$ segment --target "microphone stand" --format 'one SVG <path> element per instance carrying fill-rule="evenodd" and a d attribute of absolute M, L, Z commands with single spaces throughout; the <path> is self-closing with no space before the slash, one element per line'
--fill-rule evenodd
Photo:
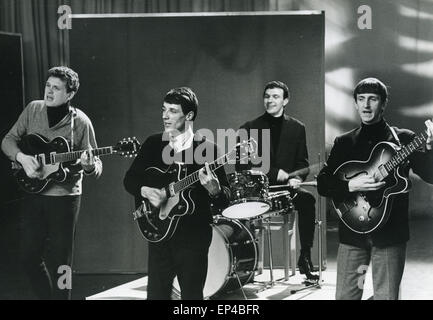
<path fill-rule="evenodd" d="M 319 270 L 319 278 L 316 282 L 312 282 L 312 284 L 308 285 L 303 288 L 295 290 L 291 290 L 291 294 L 294 294 L 307 289 L 314 288 L 321 288 L 323 280 L 322 279 L 322 205 L 322 200 L 320 195 L 318 195 L 318 205 L 317 218 L 315 222 L 315 225 L 317 225 L 318 231 L 318 248 Z M 319 166 L 320 166 L 321 161 L 321 157 L 320 153 L 318 154 Z M 308 184 L 308 185 L 317 187 L 317 182 L 314 186 L 314 184 Z"/>

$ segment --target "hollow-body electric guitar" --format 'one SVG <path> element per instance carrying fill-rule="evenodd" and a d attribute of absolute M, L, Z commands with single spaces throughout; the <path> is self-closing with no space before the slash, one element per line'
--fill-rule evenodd
<path fill-rule="evenodd" d="M 361 192 L 352 192 L 343 198 L 333 197 L 332 203 L 339 217 L 348 228 L 357 233 L 366 234 L 371 232 L 381 227 L 387 222 L 391 210 L 394 197 L 399 194 L 408 192 L 411 186 L 411 183 L 408 177 L 403 171 L 403 166 L 407 161 L 409 156 L 416 150 L 424 145 L 427 139 L 427 133 L 421 133 L 414 138 L 410 143 L 404 146 L 400 147 L 393 143 L 389 142 L 381 142 L 376 145 L 371 152 L 367 161 L 349 161 L 344 163 L 335 170 L 334 175 L 341 180 L 348 181 L 361 175 L 370 175 L 374 177 L 377 182 L 384 181 L 385 185 L 380 189 L 375 191 Z"/>
<path fill-rule="evenodd" d="M 67 168 L 64 167 L 63 163 L 71 163 L 80 158 L 82 153 L 86 150 L 74 151 L 70 152 L 70 147 L 68 142 L 65 138 L 60 136 L 55 138 L 50 141 L 41 135 L 37 134 L 29 134 L 22 137 L 18 145 L 20 149 L 24 154 L 34 156 L 40 164 L 38 171 L 39 176 L 36 178 L 29 178 L 22 167 L 16 163 L 12 163 L 13 173 L 19 186 L 25 191 L 29 193 L 38 193 L 44 190 L 47 185 L 52 181 L 62 182 L 66 180 L 68 172 Z M 93 149 L 90 151 L 94 156 L 98 156 L 114 154 L 125 156 L 132 156 L 136 155 L 141 145 L 136 138 L 128 138 L 120 141 L 114 146 Z"/>
<path fill-rule="evenodd" d="M 133 212 L 134 221 L 136 220 L 141 233 L 146 240 L 153 242 L 167 241 L 172 237 L 176 230 L 179 220 L 184 216 L 193 213 L 195 208 L 195 204 L 191 197 L 191 186 L 199 180 L 199 170 L 187 175 L 186 169 L 184 165 L 180 163 L 174 163 L 164 170 L 154 167 L 147 168 L 145 171 L 147 186 L 165 190 L 168 199 L 158 208 L 154 207 L 148 200 L 144 198 L 141 205 Z M 210 169 L 213 171 L 226 164 L 231 160 L 237 159 L 239 161 L 255 154 L 257 145 L 255 140 L 252 138 L 247 141 L 236 144 L 232 151 L 220 157 L 213 162 L 209 164 Z"/>

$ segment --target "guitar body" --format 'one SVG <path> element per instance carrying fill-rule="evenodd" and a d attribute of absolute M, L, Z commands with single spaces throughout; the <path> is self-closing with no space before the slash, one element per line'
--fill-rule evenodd
<path fill-rule="evenodd" d="M 22 167 L 16 162 L 12 163 L 13 173 L 19 186 L 25 191 L 29 193 L 39 193 L 52 181 L 62 182 L 66 180 L 68 172 L 62 164 L 71 164 L 80 158 L 83 152 L 88 150 L 82 150 L 70 151 L 69 142 L 63 137 L 59 136 L 50 141 L 41 135 L 37 134 L 31 134 L 23 136 L 18 144 L 19 149 L 25 154 L 35 156 L 40 165 L 37 178 L 29 178 Z M 140 147 L 139 141 L 135 137 L 121 140 L 114 146 L 105 147 L 93 149 L 90 152 L 95 156 L 100 156 L 104 155 L 115 154 L 128 157 L 132 157 L 136 155 Z"/>
<path fill-rule="evenodd" d="M 372 151 L 367 161 L 351 161 L 343 163 L 333 174 L 341 180 L 348 181 L 358 176 L 368 174 L 377 177 L 377 181 L 383 181 L 387 184 L 377 191 L 365 192 L 354 192 L 345 197 L 336 197 L 332 199 L 332 203 L 338 215 L 345 225 L 354 232 L 364 234 L 369 233 L 381 227 L 387 222 L 395 195 L 406 192 L 410 189 L 411 184 L 409 178 L 403 172 L 402 168 L 398 167 L 385 177 L 381 176 L 379 168 L 386 163 L 396 154 L 399 149 L 398 145 L 388 142 L 381 142 L 376 145 Z"/>
<path fill-rule="evenodd" d="M 18 185 L 25 191 L 29 193 L 40 193 L 52 179 L 60 183 L 66 179 L 67 174 L 61 163 L 50 164 L 50 155 L 53 153 L 62 153 L 70 151 L 69 145 L 66 139 L 62 137 L 57 137 L 50 141 L 41 135 L 37 134 L 28 134 L 30 135 L 23 136 L 18 145 L 20 149 L 24 154 L 36 156 L 41 165 L 40 169 L 38 170 L 39 176 L 38 178 L 29 178 L 25 173 L 24 169 L 20 168 L 15 171 L 14 175 L 17 180 Z"/>
<path fill-rule="evenodd" d="M 133 213 L 136 221 L 141 232 L 145 239 L 151 242 L 157 242 L 169 240 L 175 232 L 180 218 L 186 215 L 194 212 L 195 205 L 191 198 L 191 187 L 180 192 L 169 198 L 160 208 L 156 208 L 146 199 L 143 200 L 143 204 Z M 168 169 L 164 170 L 154 167 L 148 168 L 145 170 L 147 185 L 149 187 L 161 189 L 169 185 L 182 179 L 186 176 L 186 169 L 180 164 L 173 164 Z"/>

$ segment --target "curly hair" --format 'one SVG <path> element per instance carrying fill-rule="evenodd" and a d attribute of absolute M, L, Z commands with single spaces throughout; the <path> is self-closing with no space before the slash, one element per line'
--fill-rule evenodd
<path fill-rule="evenodd" d="M 71 92 L 77 92 L 80 86 L 78 74 L 73 70 L 70 68 L 63 66 L 58 66 L 52 68 L 48 70 L 48 77 L 55 77 L 61 79 L 61 80 L 66 82 L 66 88 L 68 93 Z"/>

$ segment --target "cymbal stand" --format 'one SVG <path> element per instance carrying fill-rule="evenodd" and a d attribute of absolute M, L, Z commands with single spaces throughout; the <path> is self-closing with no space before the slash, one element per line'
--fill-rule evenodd
<path fill-rule="evenodd" d="M 317 218 L 315 222 L 315 225 L 317 225 L 318 231 L 318 248 L 319 270 L 319 279 L 311 284 L 312 285 L 308 285 L 303 288 L 295 290 L 291 290 L 291 294 L 294 294 L 307 289 L 314 288 L 321 288 L 323 280 L 322 279 L 322 204 L 322 200 L 320 195 L 318 195 L 318 202 L 317 200 L 318 207 L 317 214 Z M 320 152 L 318 155 L 319 165 L 321 164 L 321 157 Z"/>

